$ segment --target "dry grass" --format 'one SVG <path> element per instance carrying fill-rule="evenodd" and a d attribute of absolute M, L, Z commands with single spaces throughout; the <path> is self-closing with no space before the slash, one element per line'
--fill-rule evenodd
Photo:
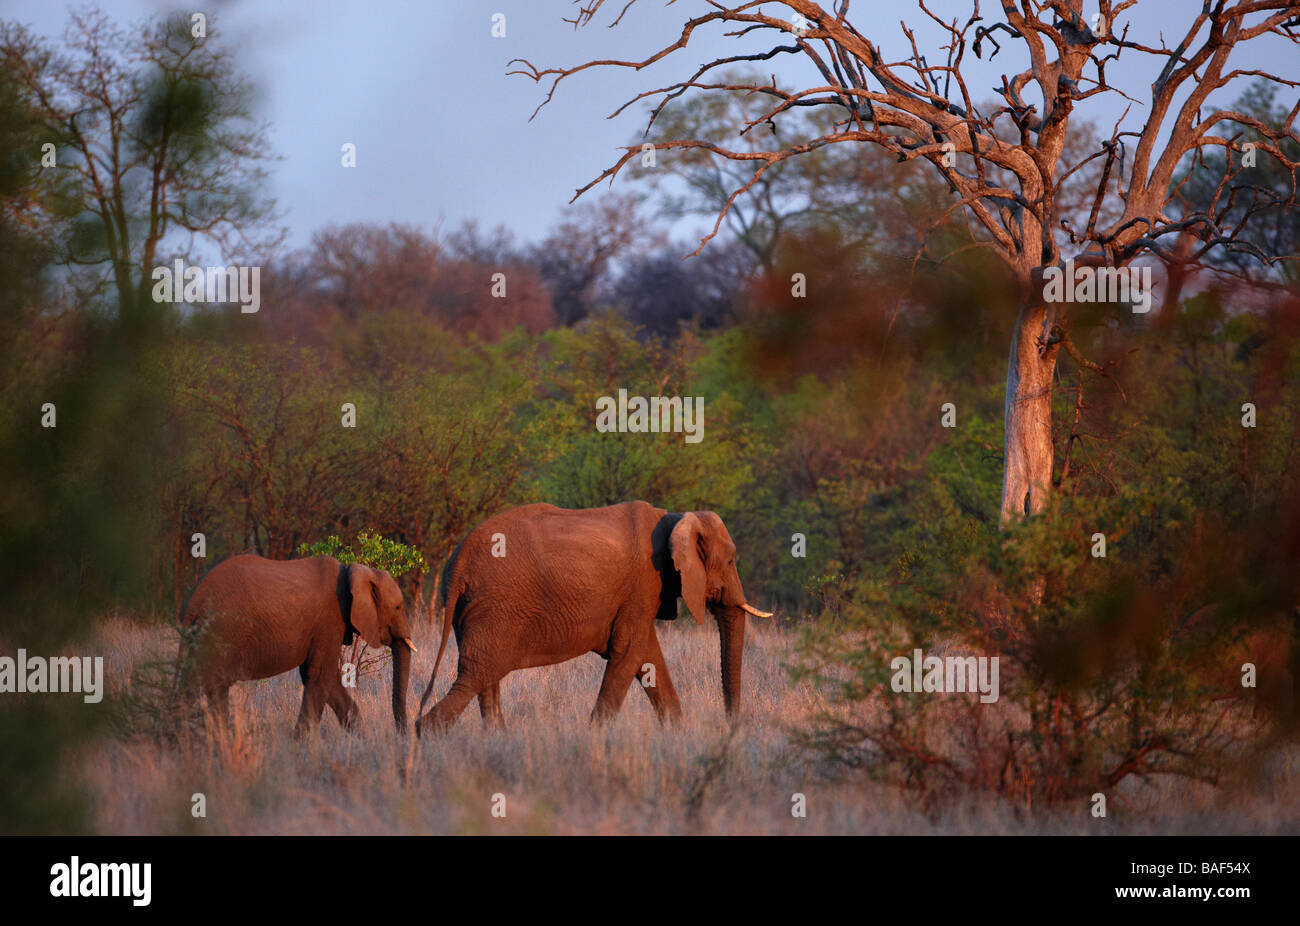
<path fill-rule="evenodd" d="M 718 671 L 718 638 L 713 629 L 684 622 L 660 628 L 666 658 L 685 709 L 685 721 L 676 728 L 661 728 L 644 696 L 633 689 L 615 722 L 596 729 L 587 723 L 605 663 L 593 655 L 565 664 L 514 673 L 502 683 L 506 730 L 486 731 L 474 704 L 443 738 L 402 739 L 392 730 L 387 669 L 361 677 L 355 694 L 361 711 L 361 728 L 345 733 L 328 713 L 319 730 L 299 742 L 290 736 L 302 694 L 296 672 L 233 689 L 234 723 L 230 731 L 169 744 L 143 734 L 101 741 L 82 756 L 77 771 L 90 795 L 99 832 L 134 834 L 652 834 L 1215 833 L 1296 832 L 1300 827 L 1300 762 L 1294 749 L 1245 780 L 1215 789 L 1177 781 L 1125 788 L 1104 820 L 1092 819 L 1086 806 L 1044 815 L 978 798 L 927 816 L 913 796 L 871 782 L 861 773 L 836 772 L 791 747 L 788 733 L 821 708 L 817 692 L 791 683 L 782 667 L 794 639 L 786 632 L 759 627 L 746 641 L 745 723 L 730 737 L 723 719 Z M 109 617 L 99 629 L 111 699 L 135 668 L 175 658 L 175 632 Z M 418 627 L 410 704 L 413 713 L 432 666 L 437 633 L 424 623 Z M 806 794 L 808 818 L 796 820 L 790 813 L 793 792 Z M 454 640 L 441 677 L 438 691 L 445 691 L 454 673 Z M 190 801 L 196 792 L 206 796 L 206 818 L 193 818 Z M 506 817 L 491 815 L 494 794 L 505 795 Z"/>

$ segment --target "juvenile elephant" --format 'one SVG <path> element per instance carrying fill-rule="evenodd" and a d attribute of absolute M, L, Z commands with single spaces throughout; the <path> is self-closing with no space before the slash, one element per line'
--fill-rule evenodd
<path fill-rule="evenodd" d="M 268 678 L 298 667 L 305 688 L 295 733 L 317 724 L 327 704 L 344 727 L 351 726 L 358 709 L 342 684 L 338 662 L 342 645 L 351 643 L 356 632 L 372 647 L 391 646 L 393 654 L 392 707 L 398 730 L 406 729 L 406 697 L 412 645 L 401 591 L 389 573 L 362 565 L 344 565 L 328 556 L 282 561 L 244 554 L 223 561 L 205 575 L 187 601 L 181 617 L 180 690 L 187 701 L 201 691 L 222 717 L 228 715 L 228 689 L 235 681 Z"/>
<path fill-rule="evenodd" d="M 432 676 L 422 699 L 415 730 L 448 728 L 476 695 L 485 722 L 501 723 L 499 681 L 512 670 L 563 662 L 591 651 L 608 660 L 592 719 L 597 721 L 618 711 L 630 685 L 647 664 L 653 668 L 653 685 L 642 686 L 661 720 L 678 716 L 682 712 L 656 635 L 655 619 L 674 620 L 679 596 L 699 623 L 709 609 L 717 618 L 721 643 L 721 680 L 726 711 L 733 720 L 740 708 L 745 615 L 772 616 L 748 605 L 735 565 L 736 548 L 721 519 L 714 512 L 671 513 L 640 501 L 594 509 L 568 510 L 541 503 L 512 509 L 483 522 L 462 542 L 443 569 L 439 600 L 445 622 Z M 425 715 L 423 711 L 433 691 L 438 668 L 453 625 L 459 646 L 458 675 L 449 692 Z"/>

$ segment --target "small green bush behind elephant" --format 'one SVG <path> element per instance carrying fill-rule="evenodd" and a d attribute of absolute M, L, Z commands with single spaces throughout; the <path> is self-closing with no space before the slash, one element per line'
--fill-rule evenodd
<path fill-rule="evenodd" d="M 361 564 L 344 564 L 330 555 L 279 561 L 243 553 L 220 562 L 207 573 L 192 592 L 182 610 L 178 689 L 183 703 L 192 703 L 201 692 L 218 718 L 229 718 L 229 687 L 237 681 L 268 678 L 298 668 L 305 688 L 295 734 L 318 724 L 327 705 L 345 728 L 352 725 L 359 710 L 342 682 L 339 664 L 340 649 L 358 634 L 371 646 L 393 648 L 392 709 L 397 729 L 406 730 L 406 698 L 413 647 L 402 592 L 389 572 Z"/>
<path fill-rule="evenodd" d="M 485 723 L 501 724 L 500 679 L 513 670 L 563 662 L 593 651 L 608 661 L 591 719 L 600 720 L 617 712 L 635 678 L 662 721 L 680 716 L 681 708 L 656 634 L 655 619 L 675 620 L 679 596 L 699 623 L 708 610 L 717 618 L 721 647 L 721 682 L 727 716 L 733 721 L 739 714 L 746 615 L 771 616 L 748 605 L 735 563 L 736 547 L 720 517 L 711 511 L 672 513 L 639 501 L 592 509 L 571 510 L 540 503 L 511 509 L 484 521 L 467 536 L 444 566 L 437 605 L 444 617 L 443 632 L 432 675 L 421 702 L 415 731 L 447 729 L 476 696 Z M 449 691 L 427 714 L 423 711 L 433 692 L 440 663 L 453 628 L 459 645 L 457 676 Z"/>

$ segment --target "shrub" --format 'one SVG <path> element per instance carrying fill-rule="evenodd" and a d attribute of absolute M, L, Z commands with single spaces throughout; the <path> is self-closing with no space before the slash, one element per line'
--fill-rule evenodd
<path fill-rule="evenodd" d="M 358 563 L 385 570 L 396 579 L 412 571 L 421 574 L 428 573 L 428 567 L 420 551 L 407 545 L 387 539 L 381 535 L 364 530 L 358 533 L 353 543 L 347 545 L 336 535 L 330 535 L 322 541 L 300 544 L 297 551 L 300 556 L 331 556 L 346 564 Z"/>

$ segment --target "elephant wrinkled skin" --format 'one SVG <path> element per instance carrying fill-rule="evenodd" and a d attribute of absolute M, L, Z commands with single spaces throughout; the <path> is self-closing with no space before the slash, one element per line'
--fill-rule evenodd
<path fill-rule="evenodd" d="M 391 646 L 393 653 L 392 715 L 399 730 L 406 729 L 406 696 L 412 647 L 402 592 L 388 572 L 361 565 L 343 565 L 331 556 L 279 561 L 246 554 L 226 559 L 207 573 L 191 594 L 181 617 L 180 691 L 187 702 L 201 692 L 220 717 L 228 716 L 229 687 L 236 681 L 267 678 L 298 668 L 304 684 L 303 701 L 295 732 L 300 732 L 318 723 L 327 704 L 346 728 L 353 723 L 358 709 L 342 683 L 339 667 L 340 649 L 358 633 L 371 647 Z"/>
<path fill-rule="evenodd" d="M 441 643 L 415 728 L 448 728 L 476 695 L 486 723 L 501 723 L 499 681 L 512 670 L 563 662 L 591 651 L 608 661 L 592 717 L 595 721 L 616 714 L 632 682 L 638 678 L 661 721 L 678 717 L 682 711 L 656 635 L 655 619 L 675 619 L 679 596 L 699 623 L 710 610 L 717 619 L 721 643 L 721 678 L 726 711 L 731 720 L 738 716 L 746 613 L 769 617 L 747 604 L 735 564 L 735 546 L 721 519 L 711 511 L 674 514 L 640 501 L 593 509 L 569 510 L 542 503 L 511 509 L 484 522 L 469 534 L 444 566 L 438 602 L 445 618 Z M 457 677 L 447 694 L 425 715 L 448 636 L 454 627 L 459 650 Z"/>

